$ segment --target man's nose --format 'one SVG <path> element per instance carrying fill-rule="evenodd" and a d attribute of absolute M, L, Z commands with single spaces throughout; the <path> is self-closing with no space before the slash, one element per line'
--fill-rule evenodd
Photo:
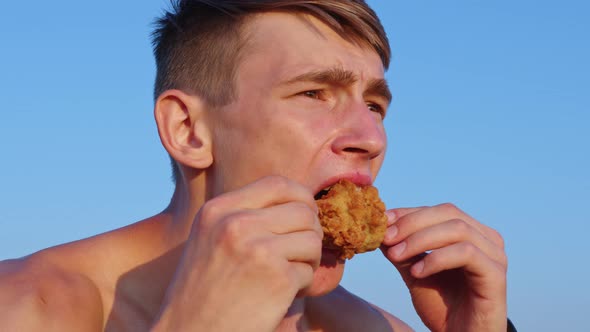
<path fill-rule="evenodd" d="M 381 115 L 370 110 L 365 104 L 361 102 L 350 106 L 343 115 L 343 125 L 339 134 L 336 139 L 332 142 L 332 149 L 334 153 L 351 157 L 356 157 L 366 159 L 372 159 L 382 154 L 385 150 L 387 141 Z"/>

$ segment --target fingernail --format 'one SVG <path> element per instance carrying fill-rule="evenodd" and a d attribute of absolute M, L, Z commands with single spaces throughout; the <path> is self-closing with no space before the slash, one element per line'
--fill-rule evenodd
<path fill-rule="evenodd" d="M 396 217 L 396 215 L 394 211 L 392 210 L 388 210 L 386 211 L 385 212 L 385 213 L 387 216 L 389 222 L 391 222 L 395 221 Z"/>
<path fill-rule="evenodd" d="M 404 251 L 406 247 L 406 243 L 405 242 L 401 242 L 393 247 L 391 249 L 393 256 L 396 258 L 400 257 L 401 255 Z"/>
<path fill-rule="evenodd" d="M 425 261 L 421 260 L 420 261 L 414 264 L 412 268 L 413 272 L 414 275 L 417 276 L 421 275 L 424 268 L 424 262 Z"/>
<path fill-rule="evenodd" d="M 398 232 L 398 227 L 394 225 L 389 227 L 388 227 L 386 231 L 384 242 L 389 242 L 393 241 Z"/>

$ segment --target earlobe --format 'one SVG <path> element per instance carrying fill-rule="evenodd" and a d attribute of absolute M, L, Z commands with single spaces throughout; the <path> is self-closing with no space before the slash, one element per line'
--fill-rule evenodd
<path fill-rule="evenodd" d="M 155 103 L 154 114 L 158 129 L 159 135 L 163 145 L 173 159 L 186 166 L 197 169 L 204 169 L 209 167 L 213 163 L 211 135 L 206 119 L 206 105 L 200 97 L 187 94 L 179 90 L 167 90 L 160 95 Z"/>

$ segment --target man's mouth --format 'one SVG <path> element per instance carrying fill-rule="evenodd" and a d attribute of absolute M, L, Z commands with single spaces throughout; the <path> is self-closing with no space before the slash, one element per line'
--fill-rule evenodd
<path fill-rule="evenodd" d="M 379 197 L 377 189 L 372 186 L 361 186 L 348 180 L 342 180 L 332 185 L 330 190 L 322 189 L 315 196 L 319 211 L 318 217 L 324 233 L 322 244 L 325 249 L 337 250 L 340 259 L 350 259 L 356 254 L 374 250 L 381 244 L 386 230 L 387 218 L 385 214 L 385 206 Z"/>
<path fill-rule="evenodd" d="M 328 194 L 330 187 L 327 187 L 327 188 L 320 190 L 314 197 L 315 200 L 318 200 L 322 198 L 326 195 Z"/>
<path fill-rule="evenodd" d="M 348 180 L 358 186 L 362 187 L 367 186 L 372 184 L 371 176 L 367 172 L 367 174 L 356 171 L 357 172 L 345 173 L 333 176 L 327 179 L 317 187 L 313 189 L 319 190 L 314 196 L 315 200 L 318 200 L 324 197 L 336 183 L 344 180 Z"/>

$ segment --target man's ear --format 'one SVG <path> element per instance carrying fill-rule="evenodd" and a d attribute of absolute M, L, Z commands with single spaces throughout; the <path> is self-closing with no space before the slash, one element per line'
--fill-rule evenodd
<path fill-rule="evenodd" d="M 182 164 L 192 168 L 200 169 L 204 169 L 210 166 L 213 161 L 211 135 L 210 130 L 206 121 L 206 105 L 200 97 L 187 94 L 179 90 L 167 90 L 160 95 L 155 103 L 154 114 L 157 125 L 160 138 L 163 145 L 173 159 Z"/>

